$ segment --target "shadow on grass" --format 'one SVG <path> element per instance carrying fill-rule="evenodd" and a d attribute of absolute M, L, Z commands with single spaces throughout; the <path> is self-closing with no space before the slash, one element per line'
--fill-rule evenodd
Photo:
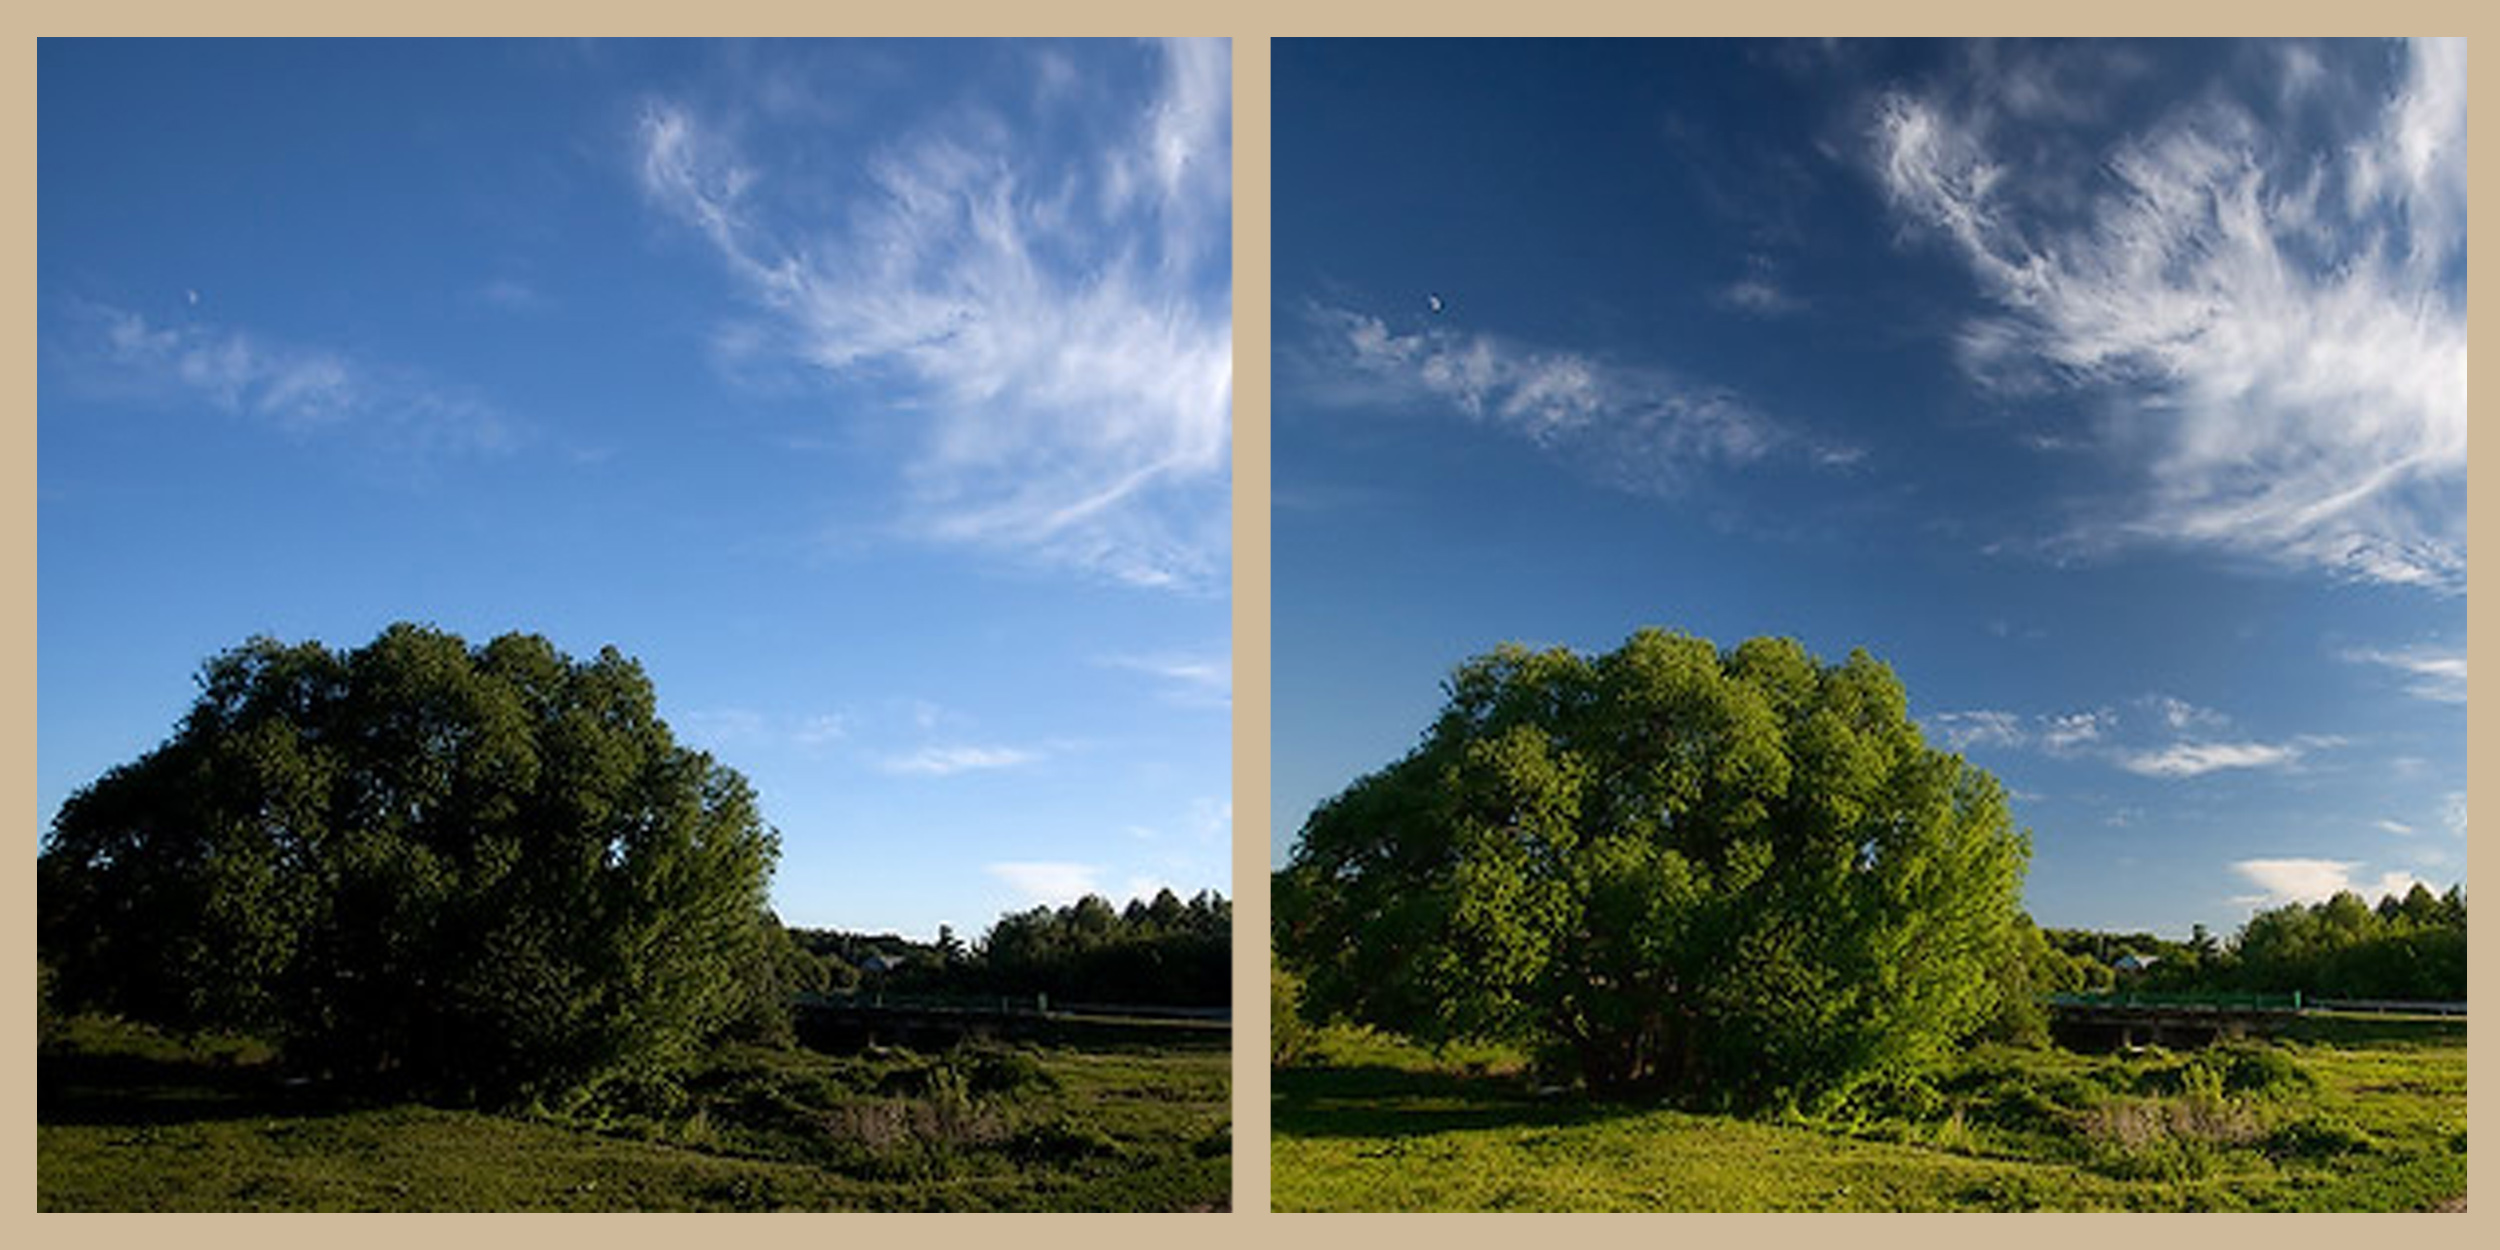
<path fill-rule="evenodd" d="M 160 1127 L 186 1122 L 235 1120 L 272 1115 L 296 1116 L 346 1110 L 367 1104 L 340 1091 L 288 1085 L 274 1064 L 227 1064 L 119 1053 L 43 1052 L 38 1057 L 37 1106 L 38 1124 L 131 1127 Z"/>
<path fill-rule="evenodd" d="M 1517 1076 L 1476 1076 L 1403 1069 L 1385 1065 L 1351 1065 L 1309 1069 L 1289 1069 L 1273 1073 L 1272 1131 L 1279 1137 L 1363 1139 L 1424 1137 L 1446 1132 L 1506 1128 L 1555 1128 L 1592 1124 L 1649 1113 L 1646 1106 L 1593 1102 L 1577 1094 L 1538 1096 Z"/>

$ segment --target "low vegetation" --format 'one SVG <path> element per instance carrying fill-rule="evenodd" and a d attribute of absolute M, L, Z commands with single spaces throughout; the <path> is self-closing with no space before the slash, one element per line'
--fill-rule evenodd
<path fill-rule="evenodd" d="M 1539 1082 L 1525 1054 L 1486 1046 L 1431 1050 L 1375 1032 L 1331 1025 L 1306 1041 L 1300 1062 L 1276 1071 L 1272 1201 L 1281 1210 L 2419 1210 L 2463 1196 L 2466 1176 L 2465 1047 L 2461 1025 L 2326 1020 L 2304 1041 L 2236 1043 L 2190 1054 L 2154 1050 L 2092 1057 L 2051 1049 L 1982 1046 L 1920 1081 L 1865 1086 L 1827 1115 L 1748 1118 L 1594 1100 Z"/>
<path fill-rule="evenodd" d="M 969 1044 L 935 1055 L 896 1050 L 837 1057 L 775 1047 L 730 1044 L 691 1072 L 673 1105 L 488 1113 L 378 1098 L 289 1078 L 268 1047 L 234 1037 L 175 1038 L 150 1028 L 92 1016 L 57 1021 L 39 1062 L 38 1207 L 49 1210 L 1201 1210 L 1225 1207 L 1230 1189 L 1229 1061 L 1222 1047 L 1088 1050 Z"/>

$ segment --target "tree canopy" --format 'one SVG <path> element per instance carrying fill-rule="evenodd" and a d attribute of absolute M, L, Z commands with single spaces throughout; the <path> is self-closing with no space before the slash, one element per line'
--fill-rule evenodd
<path fill-rule="evenodd" d="M 665 1083 L 708 1040 L 775 994 L 766 892 L 778 847 L 741 775 L 673 741 L 642 668 L 609 647 L 588 663 L 570 660 L 543 638 L 511 633 L 475 648 L 449 633 L 401 623 L 352 653 L 256 638 L 206 664 L 197 700 L 167 742 L 80 790 L 63 806 L 39 856 L 39 945 L 64 1005 L 108 1009 L 168 1027 L 249 1029 L 280 1040 L 290 1059 L 347 1076 L 391 1079 L 445 1096 L 496 1101 L 576 1095 L 616 1081 Z"/>
<path fill-rule="evenodd" d="M 2018 903 L 2029 847 L 1993 777 L 1924 742 L 1893 671 L 1861 652 L 1825 665 L 1789 639 L 1757 638 L 1723 652 L 1703 639 L 1646 629 L 1603 656 L 1505 646 L 1462 664 L 1447 683 L 1447 702 L 1414 751 L 1319 806 L 1276 884 L 1277 943 L 1314 1006 L 1432 1038 L 1472 1035 L 1536 1039 L 1567 1058 L 1597 1092 L 1664 1089 L 1724 1102 L 1810 1098 L 1839 1092 L 1871 1076 L 1914 1070 L 1994 1018 L 2008 967 L 2022 964 Z"/>

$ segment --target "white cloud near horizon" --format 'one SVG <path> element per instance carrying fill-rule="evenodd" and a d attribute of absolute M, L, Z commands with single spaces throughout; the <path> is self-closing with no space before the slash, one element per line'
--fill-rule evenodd
<path fill-rule="evenodd" d="M 1380 316 L 1331 306 L 1311 305 L 1305 312 L 1318 331 L 1312 396 L 1334 405 L 1385 403 L 1448 409 L 1574 460 L 1610 486 L 1638 492 L 1669 494 L 1700 473 L 1752 464 L 1777 454 L 1792 454 L 1833 468 L 1856 462 L 1862 449 L 1810 443 L 1732 390 L 1687 378 L 1662 368 L 1616 364 L 1586 352 L 1527 344 L 1500 335 L 1428 324 L 1410 329 L 1394 328 Z"/>
<path fill-rule="evenodd" d="M 745 343 L 839 378 L 901 386 L 921 426 L 899 478 L 901 531 L 919 538 L 999 550 L 1137 585 L 1222 589 L 1228 578 L 1231 373 L 1229 46 L 1221 40 L 1160 42 L 1156 94 L 1090 162 L 1051 161 L 998 118 L 977 117 L 903 133 L 867 161 L 868 189 L 834 214 L 791 225 L 771 195 L 780 172 L 754 163 L 729 132 L 671 101 L 649 105 L 638 134 L 642 185 L 651 201 L 704 237 L 765 323 L 735 329 Z"/>
<path fill-rule="evenodd" d="M 1006 884 L 1024 905 L 1046 904 L 1056 906 L 1072 903 L 1086 895 L 1103 893 L 1099 880 L 1104 869 L 1097 865 L 1060 861 L 1012 861 L 986 864 L 985 871 Z"/>
<path fill-rule="evenodd" d="M 1151 872 L 1130 873 L 1115 887 L 1105 883 L 1111 869 L 1103 865 L 1065 861 L 1003 861 L 984 865 L 984 872 L 1007 885 L 1022 906 L 1067 906 L 1090 894 L 1100 896 L 1117 908 L 1125 908 L 1131 901 L 1150 901 L 1157 892 L 1168 889 L 1185 901 L 1197 892 L 1164 874 Z"/>
<path fill-rule="evenodd" d="M 202 403 L 217 411 L 247 417 L 296 435 L 354 432 L 398 449 L 501 452 L 517 442 L 513 424 L 487 403 L 424 378 L 411 369 L 379 363 L 350 352 L 290 341 L 193 316 L 178 322 L 152 322 L 142 314 L 107 305 L 83 305 L 78 311 L 79 335 L 66 345 L 75 366 L 75 384 L 104 396 L 158 403 Z"/>
<path fill-rule="evenodd" d="M 1995 307 L 1961 327 L 1963 361 L 1977 379 L 2018 391 L 2076 389 L 2107 399 L 2100 440 L 2142 475 L 2121 514 L 2084 522 L 2071 538 L 2088 546 L 2147 541 L 2209 546 L 2355 580 L 2463 590 L 2467 367 L 2465 299 L 2465 57 L 2463 41 L 2411 42 L 2405 79 L 2366 134 L 2328 156 L 2284 149 L 2246 110 L 2216 100 L 2182 109 L 2097 154 L 2098 177 L 2078 208 L 2063 175 L 2022 163 L 2038 147 L 1990 109 L 1897 92 L 1880 101 L 1873 129 L 1876 172 L 1894 208 L 1918 228 L 1949 241 Z"/>
<path fill-rule="evenodd" d="M 2416 883 L 2437 889 L 2418 875 L 2405 869 L 2389 870 L 2372 879 L 2357 878 L 2354 871 L 2363 867 L 2360 862 L 2311 858 L 2262 858 L 2234 861 L 2232 869 L 2260 889 L 2262 893 L 2237 897 L 2233 901 L 2255 906 L 2268 907 L 2325 901 L 2347 890 L 2371 902 L 2391 894 L 2401 897 Z"/>

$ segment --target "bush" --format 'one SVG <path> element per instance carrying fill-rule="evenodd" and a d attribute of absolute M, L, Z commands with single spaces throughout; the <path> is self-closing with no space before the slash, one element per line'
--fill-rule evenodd
<path fill-rule="evenodd" d="M 2279 1160 L 2298 1159 L 2320 1160 L 2373 1152 L 2377 1147 L 2375 1140 L 2364 1130 L 2339 1116 L 2322 1115 L 2288 1123 L 2276 1129 L 2265 1141 L 2266 1152 Z"/>
<path fill-rule="evenodd" d="M 2009 1036 L 2030 1036 L 2029 1022 L 2002 1012 L 2010 986 L 2029 983 L 2018 906 L 2028 850 L 1999 782 L 1924 739 L 1897 676 L 1863 652 L 1827 665 L 1790 640 L 1759 638 L 1723 651 L 1699 638 L 1645 629 L 1603 656 L 1507 645 L 1462 664 L 1447 681 L 1448 700 L 1416 749 L 1321 804 L 1303 826 L 1291 864 L 1275 878 L 1276 941 L 1322 1013 L 1361 1020 L 1429 1041 L 1472 1037 L 1567 1049 L 1585 1087 L 1602 1096 L 1672 1093 L 1720 1105 L 1821 1106 L 1866 1078 L 1925 1067 L 1996 1019 Z"/>
<path fill-rule="evenodd" d="M 1284 969 L 1271 950 L 1271 1066 L 1278 1068 L 1290 1067 L 1307 1059 L 1318 1039 L 1317 1030 L 1302 1014 L 1302 982 L 1298 976 Z"/>
<path fill-rule="evenodd" d="M 38 942 L 65 1007 L 104 1010 L 181 1031 L 228 1029 L 271 1036 L 294 1064 L 467 1102 L 573 1105 L 607 1084 L 664 1086 L 742 1014 L 770 1033 L 755 998 L 772 991 L 765 894 L 778 846 L 742 776 L 673 741 L 641 667 L 612 650 L 576 663 L 536 636 L 508 635 L 476 648 L 447 633 L 400 624 L 354 653 L 256 639 L 206 665 L 198 699 L 166 743 L 77 791 L 63 807 L 38 857 Z"/>

